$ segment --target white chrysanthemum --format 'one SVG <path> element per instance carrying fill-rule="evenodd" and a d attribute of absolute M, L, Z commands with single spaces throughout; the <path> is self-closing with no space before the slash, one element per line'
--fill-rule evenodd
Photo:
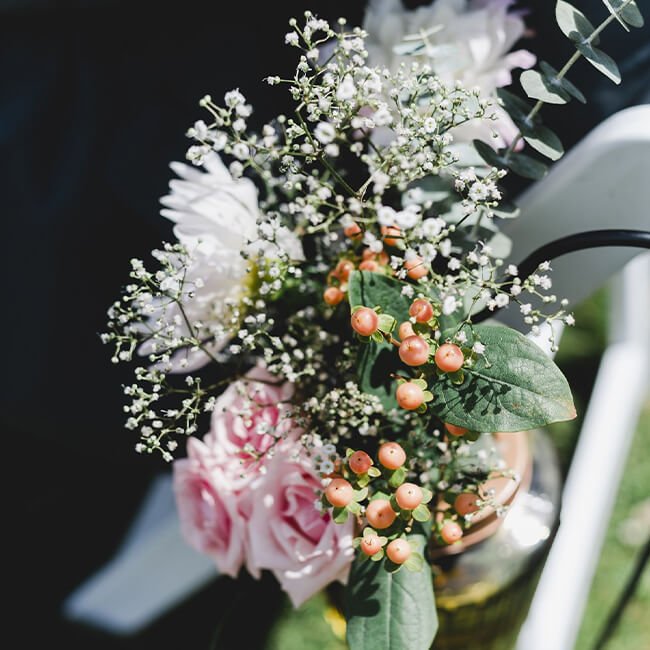
<path fill-rule="evenodd" d="M 174 234 L 189 252 L 191 262 L 184 275 L 184 283 L 191 296 L 184 296 L 182 302 L 184 315 L 177 303 L 170 303 L 152 316 L 152 321 L 161 319 L 175 328 L 173 334 L 177 338 L 197 335 L 206 350 L 213 354 L 222 349 L 236 330 L 236 313 L 252 284 L 251 263 L 242 256 L 243 251 L 263 251 L 266 257 L 277 258 L 286 251 L 285 258 L 300 258 L 302 254 L 300 244 L 294 234 L 284 227 L 278 231 L 282 237 L 282 243 L 260 245 L 257 221 L 261 221 L 256 186 L 247 178 L 234 178 L 216 153 L 211 153 L 204 157 L 201 169 L 174 161 L 170 166 L 179 178 L 170 181 L 170 193 L 160 200 L 164 207 L 160 213 L 175 223 Z M 172 355 L 171 364 L 175 371 L 191 371 L 204 365 L 210 360 L 204 350 L 185 347 Z M 149 346 L 145 345 L 140 351 L 146 355 Z"/>
<path fill-rule="evenodd" d="M 404 9 L 400 0 L 371 0 L 364 21 L 364 27 L 368 32 L 367 47 L 370 62 L 375 65 L 384 65 L 395 72 L 403 61 L 408 63 L 416 59 L 421 63 L 428 63 L 442 80 L 450 84 L 460 81 L 466 89 L 480 88 L 484 97 L 494 96 L 497 88 L 509 85 L 512 81 L 511 72 L 514 68 L 531 68 L 535 62 L 535 56 L 526 50 L 509 51 L 526 29 L 520 14 L 507 12 L 514 0 L 436 0 L 432 4 L 409 11 Z M 511 141 L 517 130 L 508 115 L 498 106 L 495 111 L 498 119 L 492 123 L 469 124 L 454 130 L 455 140 L 468 141 L 477 136 L 488 140 L 493 127 L 502 137 L 500 144 Z M 423 53 L 414 57 L 395 54 L 393 48 L 404 41 L 404 37 L 422 33 L 426 34 L 428 44 Z"/>

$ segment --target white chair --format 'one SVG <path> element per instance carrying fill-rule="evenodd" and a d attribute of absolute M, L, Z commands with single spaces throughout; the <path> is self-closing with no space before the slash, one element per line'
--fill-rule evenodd
<path fill-rule="evenodd" d="M 605 353 L 564 492 L 561 523 L 518 645 L 519 650 L 572 650 L 627 451 L 647 387 L 650 358 L 650 253 L 624 266 L 642 251 L 629 248 L 582 251 L 553 262 L 554 293 L 578 303 L 626 266 L 615 285 L 611 343 Z M 516 262 L 549 241 L 577 232 L 607 228 L 650 229 L 650 105 L 628 109 L 610 117 L 567 154 L 542 181 L 531 187 L 518 202 L 523 210 L 520 218 L 506 224 L 505 232 L 515 241 Z M 121 549 L 113 560 L 73 593 L 64 604 L 67 617 L 101 627 L 115 634 L 134 634 L 218 575 L 212 562 L 188 548 L 180 536 L 169 476 L 155 481 Z M 514 325 L 513 315 L 505 311 L 497 317 Z M 599 504 L 599 509 L 582 507 L 586 501 Z M 615 429 L 616 445 L 607 442 Z M 576 539 L 589 539 L 589 544 L 577 544 Z M 537 342 L 545 346 L 543 335 Z"/>

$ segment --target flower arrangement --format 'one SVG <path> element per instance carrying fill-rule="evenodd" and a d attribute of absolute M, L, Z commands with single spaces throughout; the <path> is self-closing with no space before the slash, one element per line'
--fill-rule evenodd
<path fill-rule="evenodd" d="M 430 648 L 437 626 L 427 548 L 457 544 L 477 513 L 496 504 L 483 486 L 490 477 L 514 475 L 488 448 L 492 432 L 521 432 L 575 416 L 570 389 L 559 369 L 532 340 L 506 326 L 480 323 L 485 315 L 503 308 L 517 309 L 534 334 L 556 321 L 573 324 L 566 302 L 553 295 L 549 261 L 526 273 L 502 260 L 509 254 L 497 229 L 500 219 L 517 216 L 501 188 L 507 170 L 534 179 L 546 173 L 543 161 L 521 150 L 524 144 L 554 161 L 563 153 L 559 139 L 537 119 L 541 105 L 585 98 L 565 75 L 581 56 L 615 81 L 620 79 L 614 62 L 594 45 L 598 35 L 612 20 L 635 27 L 643 22 L 633 0 L 606 0 L 611 15 L 597 29 L 565 0 L 557 0 L 557 21 L 577 51 L 559 72 L 544 62 L 520 75 L 521 85 L 534 105 L 498 88 L 509 83 L 513 67 L 532 68 L 534 57 L 525 51 L 507 53 L 524 30 L 521 16 L 509 12 L 510 0 L 439 0 L 429 7 L 406 13 L 391 1 L 372 3 L 366 21 L 369 31 L 348 28 L 342 19 L 336 27 L 306 11 L 303 23 L 293 20 L 284 41 L 300 53 L 292 76 L 268 76 L 267 84 L 286 88 L 296 104 L 292 116 L 279 115 L 255 131 L 248 126 L 253 110 L 239 90 L 229 91 L 220 104 L 207 95 L 199 103 L 210 115 L 190 128 L 189 165 L 176 163 L 162 214 L 173 222 L 176 240 L 153 252 L 155 271 L 132 259 L 131 282 L 110 309 L 106 341 L 114 346 L 113 362 L 143 359 L 126 391 L 127 428 L 138 433 L 137 452 L 158 453 L 171 462 L 183 531 L 190 544 L 213 558 L 219 570 L 235 578 L 243 567 L 253 576 L 271 570 L 296 606 L 333 581 L 345 581 L 351 598 L 362 602 L 370 593 L 379 606 L 371 617 L 353 613 L 347 622 L 350 647 Z M 409 613 L 419 624 L 391 616 L 386 607 L 397 592 L 408 595 Z M 180 439 L 186 441 L 186 457 L 173 460 Z"/>

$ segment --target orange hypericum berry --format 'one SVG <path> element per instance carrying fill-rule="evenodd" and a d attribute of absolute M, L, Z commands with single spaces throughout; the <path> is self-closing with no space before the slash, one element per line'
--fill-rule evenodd
<path fill-rule="evenodd" d="M 455 372 L 461 368 L 464 361 L 464 357 L 461 348 L 455 344 L 445 343 L 439 347 L 435 354 L 435 362 L 439 369 L 445 372 Z"/>
<path fill-rule="evenodd" d="M 429 353 L 429 346 L 425 339 L 417 335 L 414 335 L 404 338 L 399 347 L 399 355 L 401 360 L 406 364 L 410 366 L 418 366 L 422 365 L 428 361 Z"/>
<path fill-rule="evenodd" d="M 383 466 L 390 470 L 395 470 L 402 466 L 406 460 L 406 454 L 402 446 L 395 442 L 386 442 L 379 447 L 378 454 L 378 460 Z"/>
<path fill-rule="evenodd" d="M 396 393 L 396 398 L 400 407 L 409 410 L 416 410 L 424 401 L 424 392 L 420 386 L 412 382 L 404 382 L 398 386 Z"/>
<path fill-rule="evenodd" d="M 357 333 L 363 336 L 370 336 L 377 331 L 379 321 L 377 313 L 372 309 L 366 307 L 362 307 L 354 312 L 351 317 L 351 326 Z"/>
<path fill-rule="evenodd" d="M 366 509 L 366 517 L 369 524 L 374 528 L 379 530 L 387 528 L 392 525 L 396 518 L 396 514 L 393 510 L 388 500 L 382 499 L 375 499 L 370 502 Z"/>
<path fill-rule="evenodd" d="M 351 471 L 357 474 L 365 474 L 373 464 L 373 462 L 371 458 L 365 451 L 359 450 L 350 455 L 348 462 Z"/>
<path fill-rule="evenodd" d="M 348 505 L 352 501 L 353 495 L 353 487 L 347 480 L 340 478 L 334 478 L 330 483 L 325 490 L 325 494 L 326 498 L 331 505 L 335 507 L 343 507 Z"/>
<path fill-rule="evenodd" d="M 398 242 L 401 238 L 401 231 L 399 227 L 395 226 L 381 226 L 381 232 L 385 243 L 390 246 L 396 246 Z"/>
<path fill-rule="evenodd" d="M 365 248 L 362 253 L 362 258 L 364 261 L 369 259 L 374 260 L 376 257 L 376 253 L 370 248 Z"/>
<path fill-rule="evenodd" d="M 459 437 L 465 435 L 468 431 L 468 429 L 463 427 L 457 426 L 449 423 L 445 423 L 445 428 L 451 435 Z"/>
<path fill-rule="evenodd" d="M 341 280 L 346 281 L 349 279 L 350 274 L 355 268 L 353 263 L 349 260 L 341 260 L 337 265 L 335 271 L 337 275 Z"/>
<path fill-rule="evenodd" d="M 407 561 L 411 554 L 412 550 L 408 542 L 404 539 L 398 538 L 389 543 L 386 549 L 386 554 L 390 560 L 396 564 L 402 564 Z"/>
<path fill-rule="evenodd" d="M 374 555 L 381 550 L 382 546 L 381 542 L 378 536 L 370 534 L 363 537 L 360 544 L 360 548 L 365 555 L 370 556 Z"/>
<path fill-rule="evenodd" d="M 377 256 L 377 260 L 380 265 L 388 265 L 390 260 L 389 256 L 386 252 L 382 250 Z"/>
<path fill-rule="evenodd" d="M 401 323 L 398 330 L 399 336 L 402 341 L 410 336 L 414 336 L 415 334 L 412 323 L 410 321 L 406 321 Z"/>
<path fill-rule="evenodd" d="M 345 293 L 337 287 L 328 287 L 323 294 L 323 298 L 326 303 L 331 306 L 335 306 L 339 304 L 345 297 Z"/>
<path fill-rule="evenodd" d="M 368 259 L 363 261 L 359 264 L 359 270 L 365 271 L 376 272 L 379 267 L 378 263 L 372 259 Z"/>
<path fill-rule="evenodd" d="M 443 525 L 440 532 L 441 538 L 448 544 L 452 544 L 456 542 L 463 537 L 463 533 L 462 528 L 456 522 L 450 521 L 446 521 Z"/>
<path fill-rule="evenodd" d="M 407 270 L 408 277 L 412 279 L 417 280 L 427 275 L 428 270 L 422 258 L 418 257 L 415 257 L 411 259 L 404 262 L 404 266 Z"/>
<path fill-rule="evenodd" d="M 398 505 L 405 510 L 412 510 L 418 507 L 422 501 L 423 495 L 421 488 L 413 483 L 404 483 L 397 488 L 395 495 Z"/>
<path fill-rule="evenodd" d="M 477 503 L 478 498 L 476 494 L 472 493 L 461 493 L 454 499 L 454 508 L 457 513 L 462 516 L 478 511 L 479 507 Z"/>
<path fill-rule="evenodd" d="M 421 323 L 426 323 L 433 317 L 434 313 L 432 305 L 429 301 L 422 299 L 416 299 L 411 305 L 409 309 L 409 315 L 415 318 L 416 322 Z"/>
<path fill-rule="evenodd" d="M 344 234 L 348 237 L 352 239 L 358 239 L 362 234 L 362 230 L 357 223 L 353 223 L 344 228 Z"/>

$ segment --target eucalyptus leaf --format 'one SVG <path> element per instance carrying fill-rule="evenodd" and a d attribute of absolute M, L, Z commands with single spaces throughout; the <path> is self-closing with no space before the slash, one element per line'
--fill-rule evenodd
<path fill-rule="evenodd" d="M 409 188 L 409 190 L 416 190 L 419 195 L 419 200 L 423 201 L 430 201 L 435 204 L 446 200 L 453 192 L 453 188 L 451 182 L 444 177 L 431 175 L 415 181 Z"/>
<path fill-rule="evenodd" d="M 559 72 L 545 61 L 540 61 L 539 66 L 546 78 L 550 80 L 555 87 L 555 82 L 559 83 L 564 91 L 565 91 L 571 96 L 584 104 L 586 103 L 586 99 L 583 93 L 571 82 L 565 76 L 561 78 L 558 78 Z"/>
<path fill-rule="evenodd" d="M 393 648 L 397 650 L 429 650 L 434 640 L 438 626 L 432 582 L 432 573 L 425 565 L 421 571 L 402 570 L 394 572 L 385 571 L 379 563 L 366 562 L 359 557 L 353 565 L 346 590 L 345 611 L 347 622 L 347 640 L 351 650 L 373 650 Z M 408 540 L 417 543 L 418 552 L 422 555 L 427 539 L 422 535 L 413 535 Z"/>
<path fill-rule="evenodd" d="M 508 162 L 508 167 L 514 172 L 523 177 L 538 180 L 544 177 L 548 169 L 548 167 L 543 163 L 525 154 L 517 153 L 511 153 Z"/>
<path fill-rule="evenodd" d="M 556 6 L 556 20 L 562 32 L 571 40 L 575 43 L 586 41 L 589 39 L 595 30 L 594 26 L 590 22 L 583 13 L 569 3 L 564 0 L 558 0 Z M 595 38 L 593 42 L 597 42 Z"/>
<path fill-rule="evenodd" d="M 622 18 L 620 12 L 615 9 L 612 4 L 609 0 L 603 0 L 603 2 L 612 15 L 614 16 L 619 23 L 625 30 L 625 31 L 630 32 L 630 29 Z"/>
<path fill-rule="evenodd" d="M 532 108 L 528 103 L 516 95 L 500 87 L 497 91 L 497 95 L 503 104 L 504 108 L 516 123 L 527 121 L 530 112 Z"/>
<path fill-rule="evenodd" d="M 528 430 L 555 422 L 569 420 L 575 417 L 576 413 L 568 383 L 559 369 L 536 344 L 515 330 L 504 326 L 476 325 L 474 329 L 475 334 L 486 347 L 485 355 L 480 357 L 472 368 L 465 368 L 465 381 L 460 387 L 443 378 L 439 381 L 434 390 L 434 400 L 429 407 L 444 421 L 479 432 L 499 432 Z M 444 339 L 454 333 L 443 333 Z"/>
<path fill-rule="evenodd" d="M 570 100 L 570 96 L 559 81 L 545 75 L 535 70 L 526 70 L 520 76 L 520 81 L 521 85 L 528 97 L 550 104 L 565 104 Z"/>
<path fill-rule="evenodd" d="M 400 56 L 410 56 L 415 55 L 421 53 L 425 48 L 425 43 L 421 40 L 414 42 L 403 42 L 393 46 L 393 54 Z"/>
<path fill-rule="evenodd" d="M 611 13 L 616 16 L 617 20 L 627 29 L 626 24 L 636 28 L 640 28 L 644 26 L 644 19 L 635 1 L 629 2 L 626 5 L 626 0 L 602 0 Z"/>
<path fill-rule="evenodd" d="M 561 142 L 558 137 L 552 130 L 545 126 L 540 124 L 535 124 L 531 126 L 522 125 L 521 129 L 523 137 L 528 144 L 537 151 L 553 161 L 557 160 L 565 153 Z"/>
<path fill-rule="evenodd" d="M 475 139 L 473 142 L 474 147 L 483 160 L 493 167 L 502 168 L 507 167 L 507 162 L 504 156 L 502 155 L 485 142 Z"/>
<path fill-rule="evenodd" d="M 587 42 L 588 43 L 576 43 L 576 47 L 581 54 L 598 70 L 616 84 L 620 84 L 621 80 L 621 75 L 618 67 L 615 61 L 606 53 Z"/>

